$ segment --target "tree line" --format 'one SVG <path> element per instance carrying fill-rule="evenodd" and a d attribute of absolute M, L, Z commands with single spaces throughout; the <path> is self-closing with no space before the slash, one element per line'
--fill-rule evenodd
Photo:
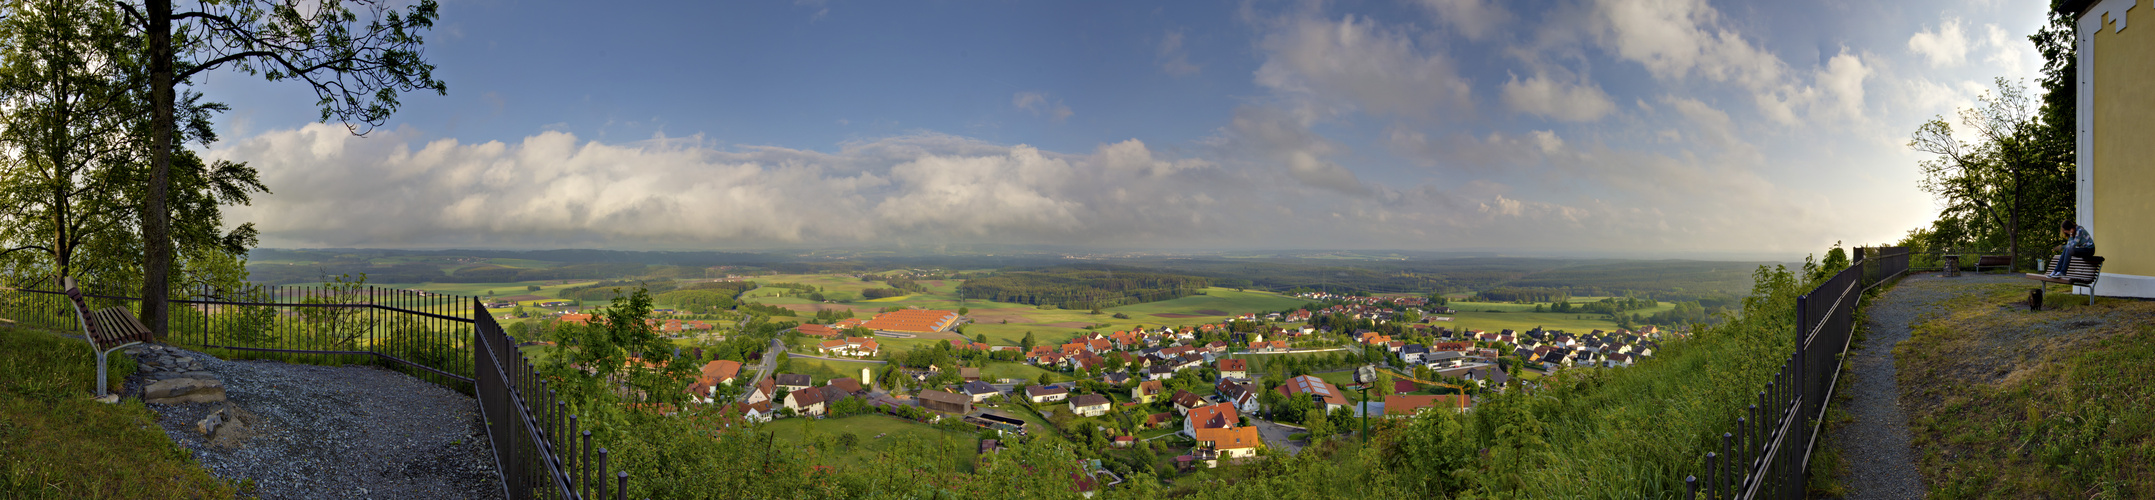
<path fill-rule="evenodd" d="M 1211 284 L 1206 278 L 1159 273 L 1072 269 L 1050 269 L 1037 271 L 1017 271 L 1001 272 L 991 276 L 972 278 L 957 288 L 964 298 L 1037 305 L 1052 305 L 1066 309 L 1092 309 L 1165 300 L 1199 294 Z"/>

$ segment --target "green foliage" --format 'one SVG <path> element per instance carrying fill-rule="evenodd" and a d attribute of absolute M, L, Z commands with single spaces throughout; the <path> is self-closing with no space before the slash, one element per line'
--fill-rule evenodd
<path fill-rule="evenodd" d="M 1037 271 L 1012 271 L 968 280 L 957 288 L 964 298 L 1039 305 L 1053 305 L 1066 309 L 1092 308 L 1097 315 L 1098 308 L 1158 301 L 1199 294 L 1210 283 L 1204 278 L 1141 271 L 1067 268 L 1057 268 Z"/>
<path fill-rule="evenodd" d="M 2042 115 L 2037 114 L 2024 87 L 2001 77 L 1996 80 L 1997 91 L 1979 97 L 1977 107 L 1959 110 L 1959 130 L 1941 116 L 1923 124 L 1914 132 L 1908 147 L 1935 156 L 1918 164 L 1924 176 L 1918 186 L 1938 199 L 1943 209 L 1928 231 L 1929 247 L 1999 249 L 2017 244 L 2021 254 L 2015 268 L 2029 268 L 2042 250 L 2063 241 L 2056 228 L 2073 216 L 2076 186 L 2069 99 L 2062 103 L 2046 97 Z M 2070 96 L 2069 86 L 2055 87 L 2047 78 L 2045 84 L 2053 96 L 2062 90 Z M 2063 63 L 2053 59 L 2046 72 Z M 2065 106 L 2063 118 L 2052 115 Z M 1959 137 L 1973 137 L 1973 142 L 1962 142 Z M 2070 77 L 2052 74 L 2050 79 Z"/>

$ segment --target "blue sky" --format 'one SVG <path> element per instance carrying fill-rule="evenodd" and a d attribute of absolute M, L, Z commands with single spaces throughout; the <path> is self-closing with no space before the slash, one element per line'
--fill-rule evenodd
<path fill-rule="evenodd" d="M 1230 2 L 690 2 L 593 9 L 587 4 L 448 0 L 426 48 L 449 95 L 409 95 L 389 125 L 360 139 L 316 119 L 308 89 L 225 71 L 198 78 L 194 88 L 232 105 L 209 156 L 252 162 L 274 192 L 230 217 L 260 225 L 266 246 L 738 249 L 1006 243 L 1157 249 L 1325 248 L 1800 255 L 1834 243 L 1885 243 L 1930 220 L 1936 205 L 1916 187 L 1918 155 L 1903 146 L 1918 123 L 1968 105 L 1999 76 L 2033 83 L 2042 62 L 2024 38 L 2043 22 L 2044 1 L 1744 2 L 1677 0 Z"/>

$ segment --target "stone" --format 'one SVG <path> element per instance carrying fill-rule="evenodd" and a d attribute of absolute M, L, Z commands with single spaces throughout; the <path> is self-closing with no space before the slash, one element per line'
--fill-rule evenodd
<path fill-rule="evenodd" d="M 106 404 L 117 404 L 121 398 L 116 394 L 108 394 L 94 399 L 97 401 Z"/>
<path fill-rule="evenodd" d="M 155 382 L 146 387 L 143 396 L 146 403 L 161 404 L 201 403 L 225 401 L 226 393 L 221 381 L 214 379 L 192 378 L 172 378 Z"/>
<path fill-rule="evenodd" d="M 228 401 L 207 416 L 198 425 L 198 430 L 204 433 L 210 445 L 226 449 L 231 449 L 239 447 L 256 434 L 255 428 L 259 425 L 258 417 L 250 412 Z"/>

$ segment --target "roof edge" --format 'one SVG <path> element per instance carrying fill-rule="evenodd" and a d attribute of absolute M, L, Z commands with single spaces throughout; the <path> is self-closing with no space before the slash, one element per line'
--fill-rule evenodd
<path fill-rule="evenodd" d="M 2086 13 L 2089 8 L 2099 0 L 2064 0 L 2056 6 L 2055 12 L 2077 18 Z"/>

